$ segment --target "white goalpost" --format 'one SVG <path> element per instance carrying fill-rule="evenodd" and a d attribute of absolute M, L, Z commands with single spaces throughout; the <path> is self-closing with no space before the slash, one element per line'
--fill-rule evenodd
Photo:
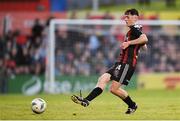
<path fill-rule="evenodd" d="M 74 25 L 78 25 L 76 26 L 83 25 L 89 25 L 87 26 L 96 25 L 120 25 L 124 26 L 125 24 L 125 22 L 121 20 L 88 20 L 80 19 L 74 20 L 58 19 L 55 19 L 51 20 L 49 28 L 49 36 L 47 48 L 47 56 L 46 69 L 45 82 L 46 82 L 48 86 L 46 86 L 46 92 L 51 93 L 56 93 L 55 89 L 56 87 L 55 80 L 55 47 L 56 43 L 55 41 L 56 37 L 55 35 L 55 31 L 57 27 L 57 26 L 66 25 L 70 25 L 68 26 Z M 167 25 L 180 26 L 180 21 L 176 20 L 141 20 L 137 23 L 143 25 L 157 26 L 162 25 Z"/>

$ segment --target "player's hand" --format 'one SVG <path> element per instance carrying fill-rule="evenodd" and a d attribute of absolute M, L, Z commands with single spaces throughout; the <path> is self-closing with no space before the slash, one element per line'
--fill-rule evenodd
<path fill-rule="evenodd" d="M 121 47 L 123 48 L 121 49 L 125 49 L 130 45 L 130 41 L 126 41 L 128 42 L 123 42 Z"/>
<path fill-rule="evenodd" d="M 141 47 L 143 51 L 147 51 L 148 49 L 146 44 L 145 44 Z"/>

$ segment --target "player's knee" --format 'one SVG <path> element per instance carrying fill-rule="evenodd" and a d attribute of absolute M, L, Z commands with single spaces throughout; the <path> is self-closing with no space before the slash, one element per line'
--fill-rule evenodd
<path fill-rule="evenodd" d="M 111 93 L 119 96 L 122 97 L 125 95 L 125 91 L 123 89 L 119 88 L 117 88 L 112 86 L 111 85 L 110 90 Z"/>
<path fill-rule="evenodd" d="M 104 74 L 98 78 L 98 81 L 104 83 L 105 83 L 109 82 L 110 78 L 110 76 L 106 74 Z"/>

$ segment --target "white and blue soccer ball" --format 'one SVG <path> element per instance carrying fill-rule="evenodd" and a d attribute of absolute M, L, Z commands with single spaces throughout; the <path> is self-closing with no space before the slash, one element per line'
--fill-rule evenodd
<path fill-rule="evenodd" d="M 31 108 L 34 113 L 40 114 L 44 112 L 47 106 L 46 102 L 42 99 L 40 98 L 36 98 L 32 100 L 31 104 Z"/>

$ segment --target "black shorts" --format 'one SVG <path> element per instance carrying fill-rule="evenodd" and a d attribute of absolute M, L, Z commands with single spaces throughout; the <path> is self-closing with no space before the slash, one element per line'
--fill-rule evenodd
<path fill-rule="evenodd" d="M 129 64 L 120 63 L 116 63 L 106 72 L 109 73 L 111 76 L 111 78 L 109 79 L 114 80 L 124 85 L 128 85 L 129 82 L 135 70 L 135 67 L 129 65 Z"/>

